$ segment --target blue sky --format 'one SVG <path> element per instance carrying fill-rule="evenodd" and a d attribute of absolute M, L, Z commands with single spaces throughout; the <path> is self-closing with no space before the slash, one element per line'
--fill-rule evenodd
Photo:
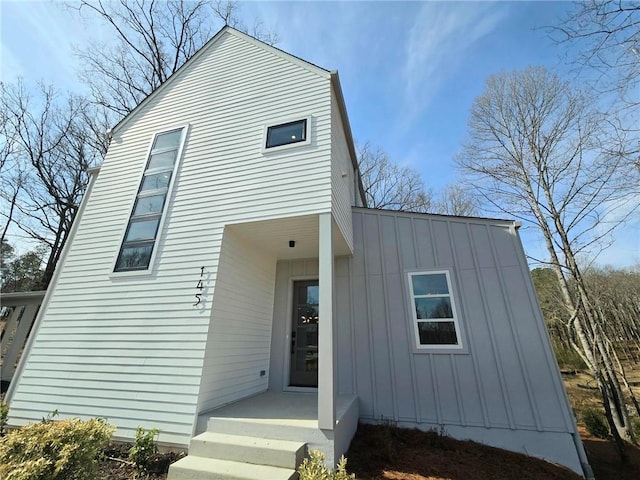
<path fill-rule="evenodd" d="M 245 2 L 240 4 L 242 20 L 249 26 L 256 20 L 279 34 L 278 47 L 325 68 L 339 71 L 354 136 L 357 142 L 369 141 L 384 148 L 395 162 L 414 168 L 420 172 L 427 186 L 437 189 L 456 180 L 452 160 L 465 137 L 467 117 L 474 98 L 482 92 L 486 78 L 493 73 L 542 64 L 564 74 L 569 69 L 561 60 L 561 49 L 548 38 L 543 26 L 554 24 L 571 6 L 569 2 L 535 2 Z M 79 21 L 76 13 L 65 12 L 60 3 L 1 0 L 0 5 L 1 24 L 0 63 L 2 81 L 10 81 L 21 75 L 28 81 L 42 80 L 53 83 L 60 89 L 78 90 L 82 88 L 77 79 L 77 64 L 71 45 L 86 45 L 91 39 L 108 40 L 107 33 L 96 24 Z M 627 266 L 640 263 L 640 220 L 616 235 L 616 243 L 599 258 L 600 263 Z M 540 242 L 531 232 L 523 231 L 526 251 L 540 256 Z"/>

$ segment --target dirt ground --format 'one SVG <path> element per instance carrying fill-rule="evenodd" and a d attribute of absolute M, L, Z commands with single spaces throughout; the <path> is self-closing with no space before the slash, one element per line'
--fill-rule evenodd
<path fill-rule="evenodd" d="M 456 480 L 577 480 L 582 478 L 564 467 L 545 462 L 541 460 L 467 441 L 459 441 L 433 433 L 403 430 L 382 426 L 361 425 L 347 455 L 348 461 L 347 470 L 355 475 L 358 480 Z M 587 452 L 597 480 L 640 480 L 640 448 L 629 448 L 630 464 L 621 465 L 614 445 L 610 442 L 592 437 L 581 429 Z M 101 470 L 104 480 L 131 480 L 136 478 L 133 466 L 125 461 L 117 461 L 105 458 L 101 463 Z M 127 446 L 113 447 L 105 453 L 108 457 L 126 459 Z M 141 475 L 137 478 L 145 480 L 166 480 L 166 473 L 157 472 Z M 160 472 L 168 467 L 168 463 L 161 460 L 158 465 Z"/>
<path fill-rule="evenodd" d="M 433 433 L 397 429 L 389 426 L 361 425 L 346 455 L 348 460 L 347 471 L 355 473 L 358 480 L 539 480 L 576 480 L 582 478 L 563 467 L 550 464 L 541 460 L 467 441 L 459 441 Z M 580 425 L 580 431 L 596 480 L 640 480 L 640 448 L 629 446 L 630 462 L 625 465 L 621 463 L 613 442 L 593 437 Z M 598 393 L 591 379 L 587 375 L 579 373 L 564 376 L 570 399 L 578 417 L 583 409 L 599 407 Z M 101 462 L 103 478 L 107 480 L 130 480 L 136 478 L 133 466 L 125 460 L 128 446 L 119 446 L 106 451 L 108 457 L 124 459 L 120 461 L 105 459 Z M 138 476 L 139 479 L 154 480 L 164 480 L 169 463 L 177 459 L 159 457 L 156 467 L 157 472 Z"/>
<path fill-rule="evenodd" d="M 356 478 L 363 480 L 396 480 L 400 479 L 415 480 L 455 480 L 459 479 L 494 480 L 506 480 L 510 479 L 527 480 L 541 479 L 556 480 L 579 480 L 579 476 L 565 468 L 547 463 L 541 460 L 467 441 L 459 441 L 433 433 L 394 429 L 390 427 L 375 427 L 367 425 L 361 425 L 347 455 L 348 461 L 347 470 L 356 474 Z"/>
<path fill-rule="evenodd" d="M 356 474 L 358 480 L 508 480 L 514 479 L 523 480 L 576 480 L 582 478 L 566 468 L 537 459 L 467 441 L 458 441 L 432 433 L 409 431 L 395 431 L 389 428 L 365 426 L 360 427 L 347 455 L 348 461 L 347 470 Z M 630 462 L 626 465 L 621 464 L 614 445 L 610 442 L 592 437 L 581 428 L 586 449 L 597 480 L 640 480 L 640 448 L 629 446 Z"/>
<path fill-rule="evenodd" d="M 582 439 L 589 458 L 590 464 L 594 472 L 596 480 L 636 480 L 640 479 L 640 448 L 629 446 L 628 451 L 630 458 L 629 463 L 625 465 L 620 462 L 620 458 L 613 442 L 601 439 L 591 436 L 585 431 L 583 427 L 579 427 Z"/>

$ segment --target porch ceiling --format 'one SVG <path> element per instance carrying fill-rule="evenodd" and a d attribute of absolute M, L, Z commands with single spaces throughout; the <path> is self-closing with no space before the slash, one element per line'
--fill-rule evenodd
<path fill-rule="evenodd" d="M 230 225 L 226 226 L 236 233 L 246 238 L 260 247 L 270 252 L 279 260 L 310 258 L 318 257 L 319 220 L 318 215 L 306 215 L 304 216 L 292 217 Z M 335 256 L 351 255 L 350 250 L 334 220 L 333 236 Z M 295 241 L 295 247 L 289 247 L 289 241 Z"/>

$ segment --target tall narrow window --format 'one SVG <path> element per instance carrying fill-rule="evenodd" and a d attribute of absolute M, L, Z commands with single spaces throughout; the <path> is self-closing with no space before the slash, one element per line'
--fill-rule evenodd
<path fill-rule="evenodd" d="M 431 348 L 440 349 L 447 348 L 462 349 L 459 324 L 454 303 L 449 275 L 448 271 L 434 271 L 432 272 L 421 272 L 409 273 L 409 284 L 411 296 L 411 307 L 416 338 L 416 345 L 417 349 Z"/>
<path fill-rule="evenodd" d="M 159 230 L 170 188 L 182 142 L 184 128 L 159 133 L 155 136 L 143 176 L 115 267 L 115 272 L 148 270 Z"/>

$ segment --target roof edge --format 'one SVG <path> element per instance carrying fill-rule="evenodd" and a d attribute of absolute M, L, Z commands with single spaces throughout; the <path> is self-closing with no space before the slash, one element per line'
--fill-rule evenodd
<path fill-rule="evenodd" d="M 354 142 L 342 89 L 337 69 L 331 72 L 331 81 L 336 97 L 343 127 L 345 134 L 348 148 L 351 158 L 352 164 L 356 173 L 358 182 L 358 187 L 363 203 L 366 209 L 366 196 L 359 168 L 358 160 Z"/>
<path fill-rule="evenodd" d="M 112 128 L 112 133 L 115 134 L 127 124 L 155 97 L 162 91 L 175 81 L 182 71 L 199 58 L 215 44 L 225 33 L 229 33 L 281 58 L 283 58 L 307 70 L 324 78 L 330 78 L 331 72 L 296 56 L 277 48 L 263 42 L 230 26 L 227 25 L 222 28 L 209 40 L 188 60 L 181 66 L 163 83 L 154 90 Z"/>
<path fill-rule="evenodd" d="M 416 212 L 378 208 L 366 207 L 359 207 L 353 206 L 351 209 L 367 211 L 370 213 L 383 214 L 395 214 L 417 216 L 424 216 L 437 217 L 447 219 L 458 219 L 462 221 L 489 223 L 502 226 L 517 228 L 519 227 L 519 222 L 515 220 L 494 218 L 486 217 L 472 216 L 454 215 L 437 213 L 421 212 Z"/>

